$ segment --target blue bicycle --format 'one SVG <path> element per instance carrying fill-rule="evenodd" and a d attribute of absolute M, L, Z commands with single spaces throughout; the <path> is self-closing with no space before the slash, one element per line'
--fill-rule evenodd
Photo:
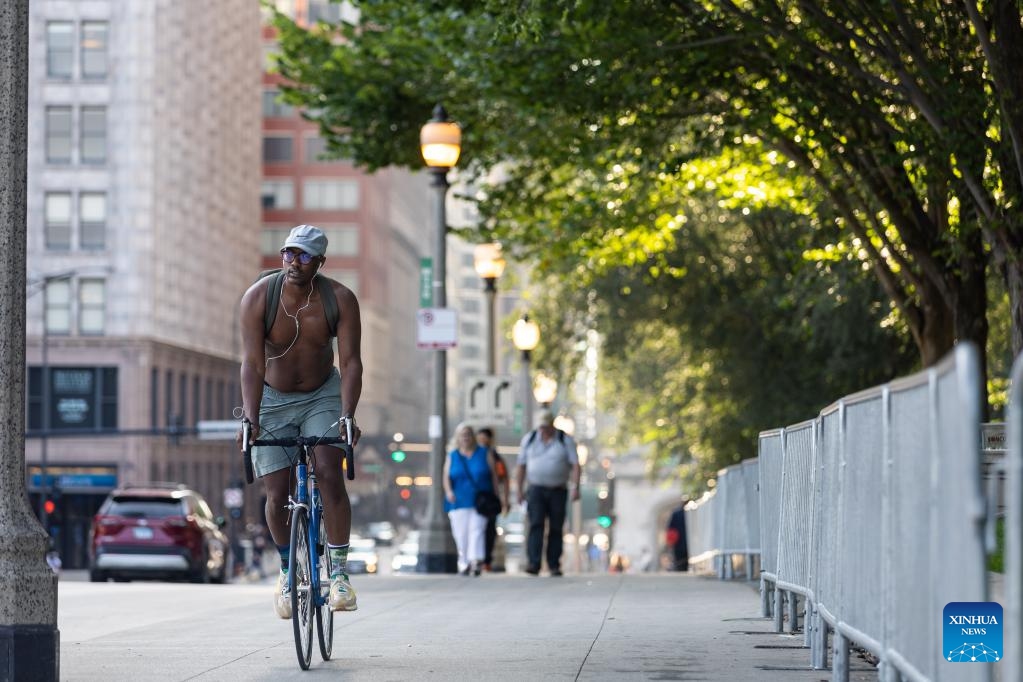
<path fill-rule="evenodd" d="M 295 493 L 289 497 L 290 523 L 290 548 L 288 575 L 296 650 L 301 669 L 307 670 L 311 664 L 313 619 L 314 613 L 320 653 L 324 661 L 329 660 L 332 652 L 334 611 L 328 605 L 330 583 L 328 559 L 325 555 L 326 541 L 321 497 L 316 481 L 312 448 L 318 445 L 340 445 L 344 455 L 344 466 L 348 480 L 354 479 L 354 459 L 352 446 L 353 424 L 350 419 L 343 419 L 345 438 L 333 438 L 301 436 L 277 439 L 258 439 L 250 443 L 250 423 L 243 420 L 243 449 L 246 480 L 251 484 L 254 479 L 251 454 L 251 446 L 270 446 L 299 447 L 295 463 Z"/>

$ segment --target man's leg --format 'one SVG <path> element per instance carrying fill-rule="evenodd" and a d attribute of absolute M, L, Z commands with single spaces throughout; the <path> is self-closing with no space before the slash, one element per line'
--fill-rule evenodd
<path fill-rule="evenodd" d="M 264 475 L 262 479 L 266 496 L 265 512 L 272 539 L 278 550 L 281 561 L 281 569 L 274 591 L 274 608 L 277 615 L 283 619 L 291 618 L 291 604 L 285 572 L 288 568 L 288 561 L 290 554 L 290 540 L 289 511 L 287 506 L 291 480 L 291 468 L 284 468 Z"/>
<path fill-rule="evenodd" d="M 485 533 L 485 541 L 484 564 L 490 570 L 493 557 L 493 551 L 496 539 L 496 516 L 487 517 L 487 523 Z"/>
<path fill-rule="evenodd" d="M 547 515 L 547 503 L 545 491 L 538 486 L 530 486 L 527 491 L 527 512 L 529 523 L 529 530 L 527 540 L 527 558 L 528 562 L 527 571 L 534 573 L 539 571 L 541 561 L 544 538 L 545 523 Z"/>
<path fill-rule="evenodd" d="M 315 465 L 315 473 L 324 507 L 324 520 L 328 543 L 335 545 L 347 545 L 350 539 L 352 510 L 341 469 L 341 449 L 329 446 L 314 447 Z"/>
<path fill-rule="evenodd" d="M 285 468 L 267 474 L 262 477 L 266 499 L 265 512 L 267 523 L 272 539 L 278 548 L 289 546 L 290 540 L 289 511 L 287 507 L 289 494 L 291 487 L 291 468 Z M 282 566 L 285 570 L 288 566 Z"/>
<path fill-rule="evenodd" d="M 326 532 L 328 547 L 328 556 L 331 580 L 330 597 L 330 607 L 336 611 L 353 611 L 357 609 L 356 594 L 349 582 L 346 565 L 349 546 L 351 526 L 351 505 L 345 485 L 341 467 L 341 449 L 329 446 L 321 446 L 314 449 L 316 480 L 324 506 L 323 520 Z"/>
<path fill-rule="evenodd" d="M 560 564 L 563 548 L 563 541 L 564 525 L 566 517 L 567 499 L 567 489 L 552 489 L 549 496 L 549 522 L 547 548 L 547 561 L 549 569 L 553 572 L 560 572 Z"/>

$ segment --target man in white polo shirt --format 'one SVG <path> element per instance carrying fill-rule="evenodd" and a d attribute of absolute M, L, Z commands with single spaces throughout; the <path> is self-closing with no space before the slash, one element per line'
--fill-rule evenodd
<path fill-rule="evenodd" d="M 551 576 L 562 576 L 560 562 L 563 549 L 563 528 L 566 517 L 570 486 L 572 501 L 579 499 L 580 469 L 575 441 L 567 434 L 553 426 L 553 414 L 545 409 L 537 417 L 538 428 L 522 437 L 516 471 L 519 503 L 526 502 L 529 525 L 527 544 L 527 573 L 538 576 L 546 537 L 546 559 Z"/>

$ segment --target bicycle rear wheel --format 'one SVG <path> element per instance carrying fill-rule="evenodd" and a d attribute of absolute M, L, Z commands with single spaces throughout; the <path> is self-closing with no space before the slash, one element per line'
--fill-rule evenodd
<path fill-rule="evenodd" d="M 318 562 L 320 579 L 321 599 L 317 601 L 316 611 L 318 640 L 321 657 L 325 661 L 330 659 L 332 652 L 334 613 L 329 604 L 329 593 L 330 581 L 328 556 L 324 553 Z"/>
<path fill-rule="evenodd" d="M 313 612 L 315 608 L 315 600 L 312 591 L 312 571 L 310 563 L 310 551 L 308 539 L 308 527 L 309 523 L 307 510 L 301 507 L 297 507 L 292 510 L 289 565 L 289 579 L 291 583 L 291 594 L 292 616 L 297 656 L 301 669 L 306 670 L 310 667 L 312 651 L 312 638 Z"/>

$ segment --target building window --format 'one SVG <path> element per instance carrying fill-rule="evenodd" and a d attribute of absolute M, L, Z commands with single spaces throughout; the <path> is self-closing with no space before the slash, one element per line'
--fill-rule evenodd
<path fill-rule="evenodd" d="M 349 180 L 306 180 L 303 184 L 303 207 L 309 210 L 358 210 L 358 191 L 359 186 L 357 181 Z"/>
<path fill-rule="evenodd" d="M 335 157 L 327 157 L 329 153 L 327 142 L 324 138 L 317 136 L 308 136 L 304 138 L 304 157 L 305 163 L 309 164 L 330 163 L 340 161 Z"/>
<path fill-rule="evenodd" d="M 199 375 L 193 376 L 192 395 L 192 423 L 194 427 L 201 419 L 200 385 L 201 381 Z"/>
<path fill-rule="evenodd" d="M 263 209 L 289 209 L 294 208 L 295 203 L 294 194 L 294 183 L 290 180 L 264 180 L 262 184 L 262 189 L 261 193 Z"/>
<path fill-rule="evenodd" d="M 478 314 L 480 311 L 480 304 L 479 300 L 466 298 L 461 300 L 460 305 L 462 311 L 468 314 Z"/>
<path fill-rule="evenodd" d="M 165 426 L 169 428 L 174 425 L 173 386 L 173 371 L 168 369 L 165 374 L 164 397 Z"/>
<path fill-rule="evenodd" d="M 73 65 L 73 26 L 71 22 L 61 21 L 52 21 L 46 23 L 47 45 L 47 75 L 52 78 L 71 78 Z"/>
<path fill-rule="evenodd" d="M 280 93 L 276 90 L 264 90 L 262 94 L 262 112 L 264 117 L 271 118 L 278 117 L 283 118 L 292 116 L 294 111 L 292 106 L 280 100 Z"/>
<path fill-rule="evenodd" d="M 86 335 L 102 335 L 105 330 L 105 281 L 101 279 L 80 279 L 79 284 L 79 333 Z"/>
<path fill-rule="evenodd" d="M 72 138 L 72 111 L 70 106 L 51 106 L 46 108 L 46 162 L 66 164 L 71 162 Z"/>
<path fill-rule="evenodd" d="M 150 420 L 151 428 L 156 429 L 159 425 L 159 370 L 153 367 L 150 373 L 150 412 L 151 410 Z"/>
<path fill-rule="evenodd" d="M 101 21 L 86 21 L 81 24 L 81 66 L 83 78 L 92 79 L 98 79 L 105 78 L 107 74 L 108 64 L 107 48 L 108 44 L 108 23 Z"/>
<path fill-rule="evenodd" d="M 264 163 L 280 163 L 291 162 L 293 159 L 293 141 L 292 137 L 274 136 L 267 136 L 263 138 L 263 150 L 262 154 Z"/>
<path fill-rule="evenodd" d="M 211 420 L 215 417 L 213 406 L 214 405 L 213 398 L 213 380 L 207 377 L 206 384 L 204 410 L 205 417 L 207 420 Z"/>
<path fill-rule="evenodd" d="M 56 430 L 108 430 L 117 428 L 118 386 L 118 369 L 114 367 L 72 367 L 48 367 L 49 390 L 48 414 L 43 415 L 42 390 L 44 379 L 41 367 L 30 367 L 29 372 L 29 424 Z"/>
<path fill-rule="evenodd" d="M 69 279 L 52 280 L 46 284 L 44 295 L 45 318 L 44 322 L 47 333 L 58 334 L 69 334 L 71 325 L 71 283 Z"/>
<path fill-rule="evenodd" d="M 332 273 L 337 281 L 349 288 L 352 292 L 358 296 L 360 293 L 360 281 L 359 272 L 356 270 L 341 270 Z"/>
<path fill-rule="evenodd" d="M 81 249 L 103 249 L 105 245 L 105 236 L 107 216 L 106 193 L 84 192 L 79 195 L 79 240 Z"/>
<path fill-rule="evenodd" d="M 52 250 L 69 250 L 71 246 L 71 194 L 67 192 L 47 192 L 44 197 L 44 231 L 46 248 Z"/>
<path fill-rule="evenodd" d="M 308 7 L 308 20 L 310 24 L 320 21 L 324 21 L 332 23 L 336 23 L 340 21 L 342 14 L 340 3 L 333 3 L 328 0 L 310 0 Z"/>
<path fill-rule="evenodd" d="M 81 146 L 80 150 L 82 162 L 100 164 L 106 162 L 107 114 L 106 107 L 98 107 L 88 106 L 82 108 L 80 114 L 81 136 Z"/>
<path fill-rule="evenodd" d="M 461 327 L 462 333 L 468 336 L 480 336 L 480 326 L 478 323 L 469 321 L 463 321 Z"/>

